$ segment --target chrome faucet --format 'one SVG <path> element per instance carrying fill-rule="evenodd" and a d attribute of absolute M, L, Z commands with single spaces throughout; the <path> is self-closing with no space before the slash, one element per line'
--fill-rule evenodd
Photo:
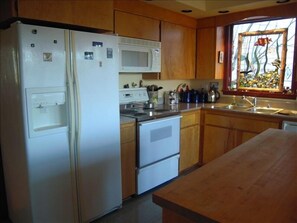
<path fill-rule="evenodd" d="M 252 97 L 252 101 L 250 101 L 247 97 L 243 95 L 242 97 L 242 101 L 243 100 L 247 102 L 252 106 L 255 108 L 257 105 L 257 98 L 256 97 Z"/>

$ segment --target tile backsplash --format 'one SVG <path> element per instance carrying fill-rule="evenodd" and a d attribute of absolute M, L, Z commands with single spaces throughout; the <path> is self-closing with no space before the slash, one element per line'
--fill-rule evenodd
<path fill-rule="evenodd" d="M 222 88 L 223 80 L 143 80 L 143 85 L 146 86 L 154 84 L 164 88 L 158 92 L 158 103 L 164 103 L 164 91 L 176 90 L 178 85 L 184 83 L 188 85 L 192 89 L 200 90 L 202 88 L 208 90 L 210 82 L 219 82 L 219 92 Z M 258 98 L 258 106 L 264 106 L 281 107 L 289 109 L 297 109 L 297 100 L 272 99 L 268 98 Z M 142 74 L 120 74 L 119 79 L 119 89 L 128 83 L 131 88 L 133 83 L 138 85 L 135 87 L 139 87 L 139 84 L 142 79 Z M 221 100 L 220 98 L 219 102 L 224 103 L 232 103 L 232 96 L 227 95 L 223 95 L 221 91 Z M 236 99 L 240 101 L 241 96 L 237 96 Z"/>
<path fill-rule="evenodd" d="M 184 83 L 188 85 L 190 89 L 194 89 L 199 90 L 203 88 L 207 90 L 209 89 L 209 84 L 210 82 L 214 82 L 213 80 L 143 80 L 142 85 L 146 86 L 154 84 L 163 87 L 163 89 L 158 92 L 159 103 L 163 103 L 164 91 L 176 90 L 178 85 Z M 130 88 L 131 87 L 136 84 L 138 85 L 135 87 L 139 87 L 139 84 L 142 79 L 142 75 L 140 74 L 120 74 L 119 77 L 119 89 L 123 88 L 123 86 L 128 84 Z M 221 80 L 215 80 L 215 82 L 220 82 L 219 83 L 219 90 L 221 90 L 222 82 Z"/>

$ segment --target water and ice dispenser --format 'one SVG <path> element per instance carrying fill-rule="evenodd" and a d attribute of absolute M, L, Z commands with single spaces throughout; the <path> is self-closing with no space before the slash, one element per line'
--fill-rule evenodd
<path fill-rule="evenodd" d="M 43 135 L 57 133 L 63 131 L 67 131 L 68 120 L 67 115 L 67 106 L 66 99 L 67 95 L 66 92 L 66 88 L 62 87 L 57 87 L 55 88 L 35 88 L 26 90 L 27 102 L 28 113 L 29 129 L 29 133 L 30 137 L 40 136 Z"/>

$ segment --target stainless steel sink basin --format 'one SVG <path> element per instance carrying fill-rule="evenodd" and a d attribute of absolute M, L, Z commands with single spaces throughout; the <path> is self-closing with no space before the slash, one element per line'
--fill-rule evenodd
<path fill-rule="evenodd" d="M 241 110 L 241 111 L 251 108 L 247 106 L 243 106 L 228 104 L 230 105 L 227 105 L 219 107 L 217 107 L 221 109 L 236 110 Z"/>
<path fill-rule="evenodd" d="M 249 111 L 255 113 L 269 114 L 273 114 L 277 113 L 282 110 L 284 109 L 276 108 L 260 107 L 254 107 L 256 108 L 251 108 L 246 111 Z"/>

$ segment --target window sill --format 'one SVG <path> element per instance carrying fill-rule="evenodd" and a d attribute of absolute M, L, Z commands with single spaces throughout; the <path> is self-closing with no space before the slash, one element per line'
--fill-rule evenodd
<path fill-rule="evenodd" d="M 257 97 L 277 98 L 284 99 L 291 99 L 295 100 L 296 98 L 296 94 L 288 94 L 280 93 L 274 92 L 276 93 L 268 92 L 259 92 L 251 91 L 233 90 L 224 90 L 222 91 L 224 95 L 241 95 Z"/>

